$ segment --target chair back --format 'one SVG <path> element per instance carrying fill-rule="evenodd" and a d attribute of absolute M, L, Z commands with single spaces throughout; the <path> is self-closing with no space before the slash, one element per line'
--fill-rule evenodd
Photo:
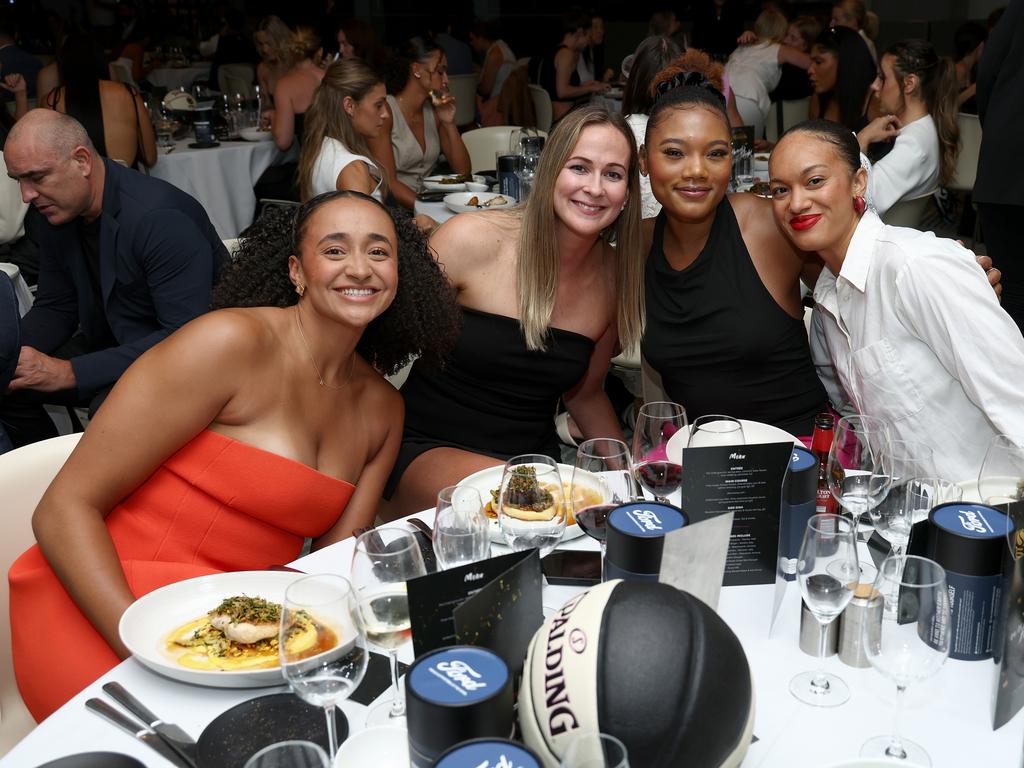
<path fill-rule="evenodd" d="M 41 497 L 80 439 L 81 433 L 74 433 L 31 444 L 0 455 L 0 487 L 3 498 L 3 535 L 0 539 L 0 614 L 5 622 L 9 622 L 9 584 L 7 572 L 14 561 L 35 542 L 30 519 Z M 0 756 L 36 726 L 24 705 L 15 682 L 11 653 L 11 635 L 8 623 L 0 634 L 0 707 L 2 711 L 0 722 Z"/>
<path fill-rule="evenodd" d="M 507 75 L 495 100 L 500 123 L 534 128 L 538 127 L 538 117 L 526 70 L 522 68 L 514 68 Z"/>
<path fill-rule="evenodd" d="M 765 122 L 765 131 L 767 140 L 773 144 L 777 142 L 783 133 L 791 127 L 808 119 L 809 115 L 809 98 L 776 102 L 772 102 Z"/>
<path fill-rule="evenodd" d="M 919 229 L 932 195 L 925 196 L 908 200 L 901 200 L 896 203 L 881 217 L 886 225 Z"/>
<path fill-rule="evenodd" d="M 113 81 L 127 84 L 134 87 L 136 85 L 132 75 L 132 59 L 123 57 L 109 63 L 108 68 L 110 77 Z"/>
<path fill-rule="evenodd" d="M 240 94 L 246 99 L 252 99 L 255 95 L 254 83 L 255 75 L 255 68 L 250 64 L 240 63 L 225 64 L 218 67 L 217 77 L 219 90 L 223 93 L 229 95 Z"/>
<path fill-rule="evenodd" d="M 478 74 L 467 74 L 463 75 L 449 75 L 449 91 L 456 99 L 455 125 L 461 126 L 473 123 L 476 115 L 476 91 L 479 80 Z"/>
<path fill-rule="evenodd" d="M 553 119 L 553 109 L 550 96 L 545 89 L 532 83 L 529 88 L 533 102 L 537 120 L 537 127 L 544 132 L 550 131 Z"/>
<path fill-rule="evenodd" d="M 958 117 L 958 124 L 960 136 L 960 146 L 953 178 L 945 187 L 953 191 L 964 192 L 972 191 L 975 183 L 982 133 L 979 117 L 975 115 L 960 113 Z"/>
<path fill-rule="evenodd" d="M 520 130 L 518 126 L 505 125 L 501 126 L 493 126 L 471 130 L 461 135 L 470 157 L 472 169 L 474 173 L 481 170 L 494 170 L 496 164 L 495 157 L 497 152 L 507 153 L 509 149 L 510 138 L 513 131 Z M 547 132 L 539 131 L 541 135 L 547 136 Z"/>

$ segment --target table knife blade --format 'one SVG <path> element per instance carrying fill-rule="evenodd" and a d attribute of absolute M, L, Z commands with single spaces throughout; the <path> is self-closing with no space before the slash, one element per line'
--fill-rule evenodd
<path fill-rule="evenodd" d="M 101 687 L 115 701 L 120 704 L 131 713 L 139 718 L 190 762 L 195 763 L 197 758 L 196 741 L 178 725 L 164 721 L 156 715 L 125 689 L 119 682 L 108 682 Z"/>
<path fill-rule="evenodd" d="M 195 764 L 185 758 L 152 730 L 127 717 L 103 700 L 96 698 L 86 700 L 86 707 L 98 715 L 126 732 L 148 746 L 178 768 L 195 768 Z"/>

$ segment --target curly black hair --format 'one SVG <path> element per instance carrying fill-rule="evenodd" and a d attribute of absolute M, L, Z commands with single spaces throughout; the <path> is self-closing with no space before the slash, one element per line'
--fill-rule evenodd
<path fill-rule="evenodd" d="M 285 307 L 297 304 L 298 297 L 290 280 L 287 262 L 289 255 L 301 253 L 299 247 L 309 218 L 318 207 L 334 199 L 349 197 L 370 201 L 387 212 L 393 221 L 398 239 L 398 286 L 392 305 L 366 327 L 357 346 L 358 353 L 384 375 L 394 374 L 416 355 L 428 370 L 439 368 L 455 346 L 461 323 L 461 313 L 455 299 L 455 293 L 422 234 L 408 214 L 383 206 L 379 201 L 358 192 L 334 191 L 317 196 L 296 208 L 269 208 L 240 237 L 239 246 L 230 263 L 225 265 L 213 291 L 212 308 L 273 306 Z"/>

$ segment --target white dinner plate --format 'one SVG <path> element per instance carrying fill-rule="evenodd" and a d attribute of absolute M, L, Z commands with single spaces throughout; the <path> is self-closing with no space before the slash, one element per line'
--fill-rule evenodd
<path fill-rule="evenodd" d="M 492 499 L 491 490 L 496 490 L 500 488 L 504 465 L 499 465 L 481 470 L 470 475 L 459 482 L 458 486 L 470 486 L 479 492 L 482 501 L 485 505 Z M 504 543 L 504 539 L 497 519 L 489 518 L 491 540 L 497 543 Z M 585 534 L 578 524 L 566 525 L 562 540 L 571 540 Z M 574 466 L 558 463 L 559 470 L 564 486 L 568 486 L 572 480 Z M 600 488 L 605 487 L 595 479 L 594 488 Z"/>
<path fill-rule="evenodd" d="M 800 446 L 805 445 L 798 438 L 774 426 L 758 422 L 740 419 L 746 444 L 759 444 L 783 442 L 792 442 Z M 682 452 L 685 447 L 689 437 L 689 429 L 681 430 L 671 437 L 666 446 L 666 453 L 669 461 L 678 464 L 682 464 Z"/>
<path fill-rule="evenodd" d="M 139 662 L 158 673 L 183 682 L 212 687 L 239 688 L 253 688 L 282 685 L 284 681 L 280 668 L 236 671 L 196 670 L 179 665 L 165 649 L 167 636 L 177 628 L 217 607 L 223 599 L 237 595 L 259 597 L 278 603 L 283 603 L 286 588 L 293 582 L 305 576 L 301 573 L 266 571 L 244 571 L 208 575 L 171 584 L 151 592 L 132 603 L 122 616 L 119 625 L 120 638 Z"/>
<path fill-rule="evenodd" d="M 268 141 L 272 139 L 272 132 L 268 130 L 260 130 L 259 128 L 251 127 L 241 129 L 239 132 L 240 137 L 247 141 L 256 142 Z"/>
<path fill-rule="evenodd" d="M 423 187 L 428 190 L 439 191 L 460 192 L 466 190 L 465 183 L 442 183 L 447 179 L 453 179 L 458 177 L 458 174 L 442 174 L 423 178 Z M 478 175 L 472 175 L 473 182 L 486 183 L 486 179 Z"/>
<path fill-rule="evenodd" d="M 410 762 L 408 744 L 408 734 L 405 728 L 394 726 L 374 726 L 352 734 L 339 746 L 333 768 L 364 768 L 369 765 L 378 768 L 409 768 Z"/>
<path fill-rule="evenodd" d="M 513 206 L 516 201 L 512 198 L 497 193 L 479 192 L 455 192 L 444 197 L 444 205 L 455 213 L 470 212 L 480 210 L 494 210 Z M 488 201 L 498 199 L 502 199 L 506 202 L 498 202 L 489 206 L 483 204 Z M 479 203 L 474 205 L 468 202 L 475 197 Z"/>
<path fill-rule="evenodd" d="M 986 492 L 992 497 L 998 494 L 1007 498 L 1016 498 L 1018 491 L 1017 487 L 1018 479 L 1006 477 L 1000 478 L 998 484 L 990 478 L 986 486 Z M 977 478 L 961 481 L 956 483 L 963 491 L 962 501 L 966 503 L 985 503 L 979 490 Z"/>

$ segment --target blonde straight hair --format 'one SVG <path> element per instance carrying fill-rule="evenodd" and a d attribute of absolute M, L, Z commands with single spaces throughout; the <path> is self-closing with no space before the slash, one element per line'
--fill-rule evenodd
<path fill-rule="evenodd" d="M 554 188 L 557 177 L 575 148 L 584 129 L 597 125 L 611 125 L 623 135 L 630 149 L 627 172 L 628 195 L 625 206 L 615 221 L 601 236 L 614 250 L 616 255 L 615 280 L 618 334 L 622 349 L 631 348 L 639 339 L 644 323 L 643 269 L 644 261 L 641 227 L 641 208 L 636 144 L 632 131 L 621 114 L 597 105 L 589 105 L 572 111 L 561 120 L 548 138 L 540 158 L 534 183 L 526 205 L 519 210 L 521 221 L 518 250 L 517 279 L 520 318 L 527 347 L 534 350 L 544 350 L 557 295 L 560 260 L 554 211 Z"/>

